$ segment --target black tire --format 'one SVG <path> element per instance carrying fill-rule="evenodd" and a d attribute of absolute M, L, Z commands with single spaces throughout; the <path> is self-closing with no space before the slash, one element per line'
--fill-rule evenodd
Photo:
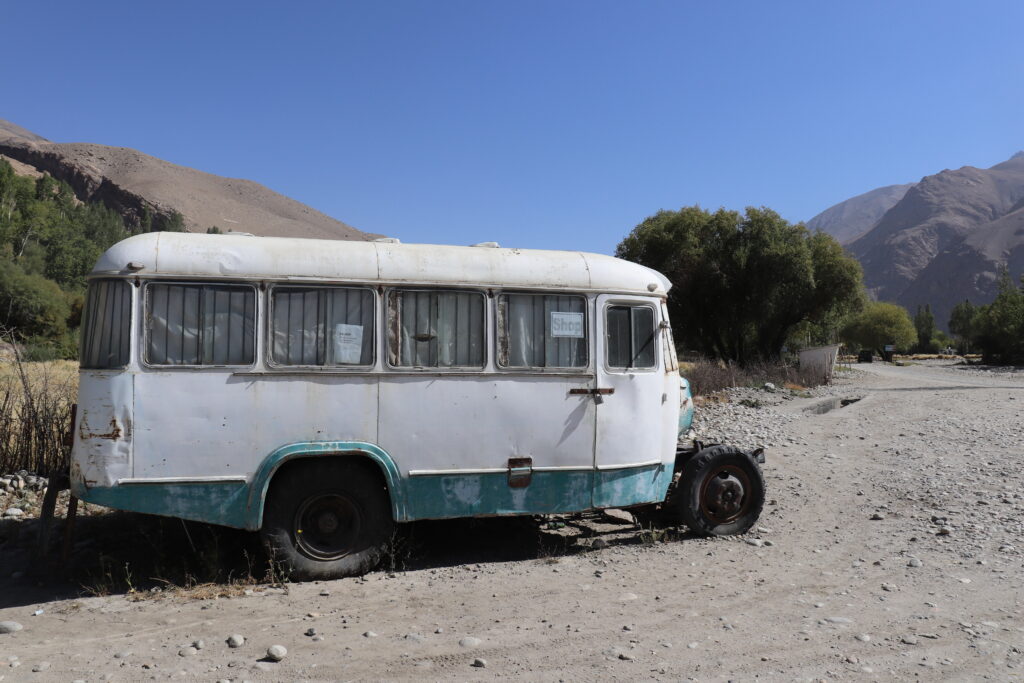
<path fill-rule="evenodd" d="M 763 508 L 765 499 L 765 485 L 761 470 L 756 460 L 746 453 L 732 446 L 718 445 L 701 450 L 685 463 L 677 483 L 665 503 L 667 517 L 685 523 L 693 533 L 705 536 L 737 535 L 747 532 L 756 522 Z"/>
<path fill-rule="evenodd" d="M 261 535 L 272 561 L 280 564 L 291 580 L 329 579 L 360 575 L 374 568 L 382 558 L 394 529 L 388 492 L 381 476 L 370 465 L 357 462 L 308 460 L 291 465 L 272 480 L 265 507 Z"/>

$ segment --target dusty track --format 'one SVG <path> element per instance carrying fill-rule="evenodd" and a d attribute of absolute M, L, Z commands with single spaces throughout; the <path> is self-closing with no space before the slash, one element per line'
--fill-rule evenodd
<path fill-rule="evenodd" d="M 502 521 L 441 527 L 447 547 L 414 570 L 372 574 L 364 579 L 288 586 L 287 592 L 259 589 L 251 596 L 207 601 L 172 598 L 132 601 L 128 595 L 29 602 L 23 582 L 0 581 L 0 620 L 18 620 L 26 629 L 0 637 L 0 674 L 9 680 L 136 679 L 161 678 L 318 680 L 523 678 L 533 680 L 733 679 L 1018 679 L 1024 676 L 1024 561 L 1024 377 L 991 377 L 948 368 L 874 366 L 844 385 L 860 402 L 821 415 L 805 412 L 817 399 L 793 400 L 767 412 L 789 422 L 790 445 L 770 450 L 765 468 L 770 499 L 756 537 L 773 543 L 759 548 L 740 539 L 708 540 L 685 537 L 661 543 L 625 524 L 602 518 L 563 531 L 568 550 L 526 554 L 532 559 L 498 560 L 471 547 L 482 537 L 508 534 L 509 543 L 536 543 L 541 534 L 516 534 Z M 290 655 L 280 664 L 257 662 L 274 642 L 287 646 Z M 200 653 L 182 657 L 177 652 L 198 637 L 206 642 Z M 228 649 L 223 640 L 234 632 L 249 638 L 242 648 Z M 588 549 L 594 536 L 610 541 L 605 549 Z M 32 667 L 44 660 L 52 664 L 47 672 L 32 674 Z M 20 668 L 2 668 L 9 655 L 17 655 Z M 311 626 L 324 638 L 320 643 L 303 634 Z M 474 658 L 486 659 L 486 668 L 473 668 Z"/>

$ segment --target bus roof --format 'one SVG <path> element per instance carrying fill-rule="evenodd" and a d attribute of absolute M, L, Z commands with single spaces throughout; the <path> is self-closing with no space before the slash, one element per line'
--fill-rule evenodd
<path fill-rule="evenodd" d="M 664 275 L 643 266 L 606 255 L 580 252 L 502 248 L 330 240 L 164 232 L 152 232 L 131 237 L 112 246 L 100 257 L 90 277 L 117 275 L 232 278 L 310 281 L 321 280 L 439 285 L 465 285 L 601 291 L 665 296 L 672 285 Z"/>

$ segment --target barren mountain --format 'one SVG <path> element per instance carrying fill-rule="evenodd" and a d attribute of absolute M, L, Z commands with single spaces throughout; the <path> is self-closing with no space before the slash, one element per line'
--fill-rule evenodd
<path fill-rule="evenodd" d="M 904 195 L 883 214 L 869 231 L 847 245 L 862 264 L 867 287 L 879 300 L 894 301 L 914 312 L 919 305 L 931 304 L 938 326 L 945 328 L 952 306 L 966 298 L 977 304 L 990 302 L 995 296 L 998 273 L 1006 265 L 1015 281 L 1024 269 L 1024 153 L 1018 153 L 1010 159 L 985 170 L 968 166 L 928 176 L 907 189 Z M 830 224 L 827 231 L 835 235 L 845 229 L 841 221 Z M 811 220 L 816 220 L 839 208 L 841 203 Z"/>
<path fill-rule="evenodd" d="M 869 231 L 880 220 L 883 215 L 899 201 L 914 184 L 906 184 L 885 186 L 859 195 L 835 205 L 813 217 L 805 225 L 812 230 L 821 230 L 832 235 L 842 244 L 848 244 Z"/>
<path fill-rule="evenodd" d="M 366 240 L 374 237 L 252 181 L 222 177 L 167 162 L 132 149 L 85 143 L 53 143 L 10 122 L 0 120 L 0 155 L 67 182 L 81 200 L 98 200 L 122 214 L 129 225 L 140 225 L 147 211 L 152 214 L 155 226 L 165 223 L 175 210 L 183 215 L 186 229 L 203 232 L 211 226 L 261 235 L 352 240 Z"/>

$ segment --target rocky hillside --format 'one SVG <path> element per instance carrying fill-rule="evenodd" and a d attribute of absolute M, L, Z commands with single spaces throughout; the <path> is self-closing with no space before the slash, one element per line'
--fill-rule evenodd
<path fill-rule="evenodd" d="M 906 184 L 885 186 L 851 198 L 833 206 L 812 218 L 805 224 L 812 230 L 821 230 L 832 235 L 842 244 L 849 243 L 871 230 L 884 214 L 898 202 L 914 184 Z"/>
<path fill-rule="evenodd" d="M 877 299 L 896 302 L 915 312 L 917 305 L 930 304 L 940 327 L 945 328 L 952 306 L 966 298 L 977 304 L 990 302 L 995 296 L 998 273 L 1006 265 L 1015 281 L 1024 270 L 1024 153 L 1018 153 L 1008 160 L 987 169 L 964 167 L 927 176 L 907 189 L 904 195 L 887 210 L 867 232 L 846 246 L 863 265 L 866 285 Z M 837 221 L 822 228 L 836 236 L 858 229 L 854 221 Z M 843 205 L 838 205 L 811 220 L 816 221 Z"/>
<path fill-rule="evenodd" d="M 168 221 L 175 211 L 182 214 L 186 230 L 204 232 L 211 226 L 261 235 L 352 240 L 362 240 L 374 237 L 252 181 L 222 177 L 167 162 L 132 149 L 85 143 L 59 143 L 51 142 L 12 123 L 0 119 L 0 155 L 12 161 L 17 172 L 45 172 L 68 183 L 81 201 L 97 200 L 120 213 L 129 225 L 140 226 L 148 213 L 156 226 Z"/>

